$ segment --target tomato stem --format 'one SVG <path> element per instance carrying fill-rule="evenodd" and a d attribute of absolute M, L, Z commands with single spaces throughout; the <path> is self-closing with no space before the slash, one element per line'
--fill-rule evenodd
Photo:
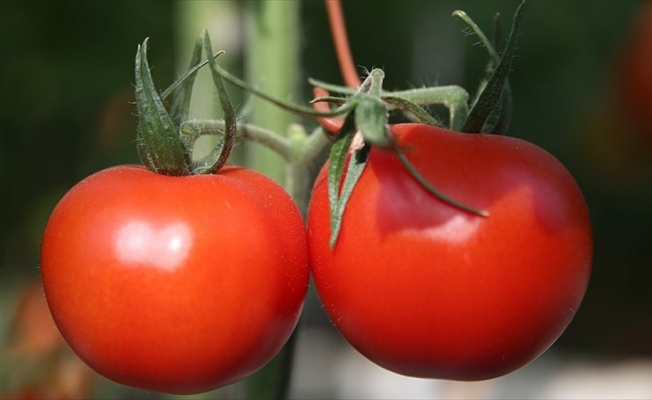
<path fill-rule="evenodd" d="M 304 215 L 307 206 L 309 193 L 308 180 L 308 171 L 315 160 L 330 143 L 328 135 L 322 127 L 318 127 L 312 133 L 307 134 L 301 125 L 295 124 L 290 125 L 287 138 L 272 131 L 253 124 L 237 124 L 236 136 L 240 139 L 261 144 L 274 151 L 284 159 L 286 166 L 286 181 L 285 188 L 295 201 Z M 182 123 L 180 127 L 180 133 L 183 140 L 188 143 L 194 143 L 200 136 L 207 135 L 221 136 L 224 132 L 225 126 L 225 121 L 217 120 L 190 120 Z"/>
<path fill-rule="evenodd" d="M 242 139 L 262 144 L 271 149 L 288 161 L 292 156 L 291 144 L 288 139 L 268 129 L 263 128 L 257 125 L 248 123 L 239 123 L 236 128 L 236 136 Z M 215 135 L 220 136 L 224 134 L 225 126 L 225 121 L 219 120 L 189 120 L 182 123 L 180 127 L 180 132 L 182 136 L 187 138 L 186 140 L 195 140 L 201 136 L 208 135 Z"/>
<path fill-rule="evenodd" d="M 339 0 L 325 0 L 331 33 L 335 47 L 338 63 L 346 85 L 351 88 L 356 88 L 361 85 L 361 81 L 356 69 L 350 49 L 341 3 Z M 341 118 L 327 117 L 321 117 L 316 119 L 326 131 L 334 134 L 340 131 L 344 122 Z M 314 109 L 318 111 L 326 112 L 330 110 L 327 104 L 316 102 L 312 102 Z M 327 96 L 328 92 L 323 88 L 316 86 L 313 90 L 315 97 Z M 351 93 L 355 92 L 352 89 Z"/>
<path fill-rule="evenodd" d="M 339 66 L 346 85 L 352 88 L 356 88 L 361 85 L 361 81 L 355 66 L 350 48 L 342 7 L 340 0 L 325 0 L 330 28 L 334 43 Z"/>
<path fill-rule="evenodd" d="M 328 133 L 320 126 L 307 135 L 302 126 L 298 125 L 291 125 L 289 137 L 292 149 L 291 156 L 286 165 L 286 188 L 297 204 L 303 216 L 306 216 L 310 193 L 310 171 L 316 160 L 326 147 L 331 144 Z"/>
<path fill-rule="evenodd" d="M 217 72 L 221 75 L 224 80 L 248 92 L 252 93 L 258 97 L 272 104 L 281 109 L 301 117 L 314 118 L 331 117 L 340 116 L 350 111 L 352 107 L 346 104 L 333 110 L 326 111 L 316 110 L 314 108 L 302 106 L 281 100 L 257 88 L 238 78 L 217 65 L 216 68 Z"/>
<path fill-rule="evenodd" d="M 418 112 L 415 116 L 418 121 L 436 126 L 442 125 L 431 116 L 427 116 L 416 110 L 414 106 L 424 106 L 438 104 L 442 105 L 449 110 L 449 129 L 460 132 L 469 112 L 469 93 L 462 87 L 455 85 L 424 87 L 391 92 L 387 91 L 381 91 L 381 97 L 388 105 L 389 110 L 401 109 L 402 111 L 414 114 Z M 328 100 L 333 103 L 339 103 L 333 96 L 329 96 L 329 92 L 352 96 L 356 93 L 357 89 L 330 84 L 316 79 L 310 78 L 308 82 L 314 86 L 318 95 L 312 101 L 314 105 Z M 326 111 L 325 107 L 314 107 L 321 111 Z M 326 127 L 330 132 L 335 130 L 330 127 Z M 342 126 L 339 122 L 337 131 Z M 347 98 L 338 98 L 345 100 Z"/>

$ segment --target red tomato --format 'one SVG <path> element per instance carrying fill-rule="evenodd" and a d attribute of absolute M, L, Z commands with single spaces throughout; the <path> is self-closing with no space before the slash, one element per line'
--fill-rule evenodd
<path fill-rule="evenodd" d="M 592 262 L 592 233 L 585 201 L 574 179 L 558 161 L 539 147 L 518 139 L 502 136 L 458 133 L 419 124 L 403 124 L 391 128 L 398 142 L 414 165 L 434 187 L 464 204 L 491 213 L 488 217 L 473 215 L 447 204 L 430 194 L 411 177 L 393 153 L 375 148 L 371 150 L 367 164 L 344 212 L 341 231 L 333 251 L 329 246 L 330 231 L 326 172 L 323 168 L 314 187 L 308 215 L 308 232 L 312 271 L 317 292 L 332 321 L 346 339 L 367 358 L 393 372 L 418 377 L 463 380 L 481 380 L 504 375 L 528 363 L 544 352 L 563 332 L 577 311 L 586 290 Z"/>
<path fill-rule="evenodd" d="M 307 292 L 309 272 L 306 233 L 299 211 L 287 193 L 269 178 L 251 170 L 227 167 L 215 175 L 173 177 L 156 174 L 137 166 L 119 166 L 96 173 L 72 188 L 59 202 L 48 221 L 42 244 L 42 278 L 47 300 L 58 328 L 75 352 L 95 371 L 119 383 L 157 391 L 182 394 L 202 392 L 242 379 L 262 367 L 280 350 L 295 327 Z"/>

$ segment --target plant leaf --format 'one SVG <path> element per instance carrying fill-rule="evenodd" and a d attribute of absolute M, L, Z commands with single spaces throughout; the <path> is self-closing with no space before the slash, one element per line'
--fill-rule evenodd
<path fill-rule="evenodd" d="M 207 55 L 209 67 L 218 94 L 220 106 L 224 116 L 224 133 L 222 139 L 211 153 L 193 165 L 193 173 L 197 174 L 210 173 L 217 173 L 226 163 L 236 140 L 237 131 L 236 120 L 236 114 L 220 73 L 217 70 L 217 64 L 213 56 L 212 46 L 208 32 L 205 30 L 202 36 L 204 50 Z"/>
<path fill-rule="evenodd" d="M 179 176 L 189 174 L 185 152 L 177 131 L 177 127 L 173 122 L 155 88 L 147 60 L 147 45 L 148 39 L 144 39 L 142 46 L 138 46 L 135 65 L 135 91 L 136 103 L 139 120 L 137 131 L 137 146 L 139 155 L 144 165 L 152 171 L 167 175 Z"/>
<path fill-rule="evenodd" d="M 494 70 L 470 112 L 462 130 L 464 132 L 482 132 L 491 116 L 495 113 L 499 103 L 503 97 L 507 83 L 507 79 L 516 47 L 517 38 L 520 27 L 522 9 L 524 5 L 524 0 L 518 7 L 515 13 L 512 26 L 506 47 L 495 70 Z"/>
<path fill-rule="evenodd" d="M 507 131 L 511 122 L 511 119 L 513 107 L 513 101 L 511 87 L 509 80 L 506 80 L 505 87 L 503 93 L 501 104 L 496 112 L 491 117 L 483 129 L 483 132 L 494 134 L 505 134 Z M 494 18 L 493 44 L 496 52 L 502 52 L 502 39 L 501 18 L 499 13 L 497 13 Z M 490 64 L 490 68 L 495 67 L 495 64 L 499 62 L 499 58 L 494 61 L 496 62 Z"/>
<path fill-rule="evenodd" d="M 356 130 L 354 112 L 348 114 L 340 131 L 336 138 L 329 155 L 328 178 L 327 182 L 328 186 L 328 195 L 330 214 L 330 222 L 331 230 L 330 247 L 334 248 L 341 228 L 341 224 L 346 205 L 354 187 L 364 167 L 366 160 L 362 161 L 355 153 L 348 157 Z"/>
<path fill-rule="evenodd" d="M 173 97 L 170 114 L 177 127 L 179 127 L 182 122 L 188 120 L 193 86 L 197 75 L 198 69 L 194 69 L 200 65 L 202 53 L 202 43 L 201 39 L 197 39 L 195 45 L 189 68 L 189 72 L 190 72 L 180 84 Z M 210 59 L 212 54 L 206 55 Z"/>
<path fill-rule="evenodd" d="M 371 145 L 367 144 L 363 144 L 363 146 L 359 149 L 354 150 L 350 157 L 340 195 L 336 204 L 335 213 L 336 218 L 335 223 L 331 222 L 331 233 L 330 244 L 331 248 L 334 248 L 341 229 L 341 222 L 349 199 L 366 165 Z"/>

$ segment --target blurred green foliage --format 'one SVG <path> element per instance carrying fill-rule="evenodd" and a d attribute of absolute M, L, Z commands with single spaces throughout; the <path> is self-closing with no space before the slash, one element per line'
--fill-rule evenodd
<path fill-rule="evenodd" d="M 0 329 L 10 320 L 16 291 L 7 289 L 13 282 L 38 277 L 39 241 L 47 216 L 63 193 L 82 178 L 106 166 L 137 161 L 134 143 L 136 119 L 133 104 L 133 61 L 137 45 L 146 37 L 152 37 L 150 60 L 155 80 L 161 88 L 174 79 L 178 71 L 175 49 L 193 44 L 178 43 L 178 1 L 0 1 L 0 176 L 4 183 L 0 211 Z M 636 135 L 614 115 L 614 82 L 617 78 L 616 61 L 642 1 L 532 1 L 527 4 L 511 79 L 514 101 L 514 115 L 509 134 L 532 141 L 558 157 L 574 175 L 586 195 L 595 231 L 595 258 L 593 275 L 583 307 L 556 346 L 561 350 L 608 356 L 652 356 L 652 292 L 649 287 L 652 280 L 652 137 Z M 475 37 L 464 35 L 464 25 L 450 15 L 454 9 L 463 9 L 488 32 L 495 12 L 501 12 L 505 36 L 517 1 L 357 1 L 343 2 L 355 62 L 363 68 L 382 67 L 386 72 L 386 90 L 433 84 L 460 84 L 472 91 L 482 75 L 486 56 Z M 341 83 L 322 1 L 304 1 L 301 18 L 303 79 L 310 77 Z M 304 100 L 310 99 L 310 87 L 304 86 Z M 219 49 L 221 38 L 213 38 L 214 46 Z"/>
<path fill-rule="evenodd" d="M 2 232 L 3 260 L 1 269 L 13 269 L 18 273 L 36 274 L 39 241 L 44 221 L 57 198 L 76 181 L 93 171 L 116 162 L 135 161 L 131 147 L 134 117 L 132 102 L 133 63 L 136 47 L 146 36 L 154 35 L 162 50 L 152 55 L 152 64 L 156 66 L 156 75 L 165 78 L 172 77 L 174 54 L 168 50 L 173 48 L 174 33 L 170 28 L 175 4 L 167 2 L 154 3 L 148 1 L 110 2 L 11 1 L 0 4 L 0 47 L 1 51 L 0 76 L 0 115 L 2 160 L 5 185 Z"/>

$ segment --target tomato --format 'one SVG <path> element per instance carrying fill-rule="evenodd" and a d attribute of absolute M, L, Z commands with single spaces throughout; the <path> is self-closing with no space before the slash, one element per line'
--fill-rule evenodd
<path fill-rule="evenodd" d="M 417 169 L 434 187 L 462 204 L 489 212 L 488 217 L 471 214 L 442 201 L 427 191 L 406 170 L 393 152 L 372 148 L 365 168 L 344 211 L 341 230 L 333 250 L 329 246 L 330 231 L 326 168 L 322 169 L 314 185 L 308 216 L 308 233 L 312 272 L 317 293 L 336 328 L 361 354 L 386 369 L 409 376 L 459 380 L 482 380 L 504 375 L 528 363 L 544 352 L 560 336 L 576 313 L 587 288 L 592 260 L 592 232 L 586 204 L 576 183 L 569 173 L 553 156 L 531 143 L 504 136 L 459 133 L 420 124 L 404 124 L 391 127 L 397 142 Z"/>
<path fill-rule="evenodd" d="M 47 300 L 57 326 L 74 351 L 95 371 L 119 383 L 156 391 L 183 394 L 203 392 L 242 379 L 259 369 L 278 352 L 296 326 L 307 290 L 309 274 L 306 232 L 300 213 L 288 194 L 272 180 L 252 170 L 226 166 L 219 174 L 175 177 L 156 174 L 137 166 L 120 166 L 97 172 L 73 187 L 58 203 L 47 222 L 42 245 L 42 279 Z"/>

